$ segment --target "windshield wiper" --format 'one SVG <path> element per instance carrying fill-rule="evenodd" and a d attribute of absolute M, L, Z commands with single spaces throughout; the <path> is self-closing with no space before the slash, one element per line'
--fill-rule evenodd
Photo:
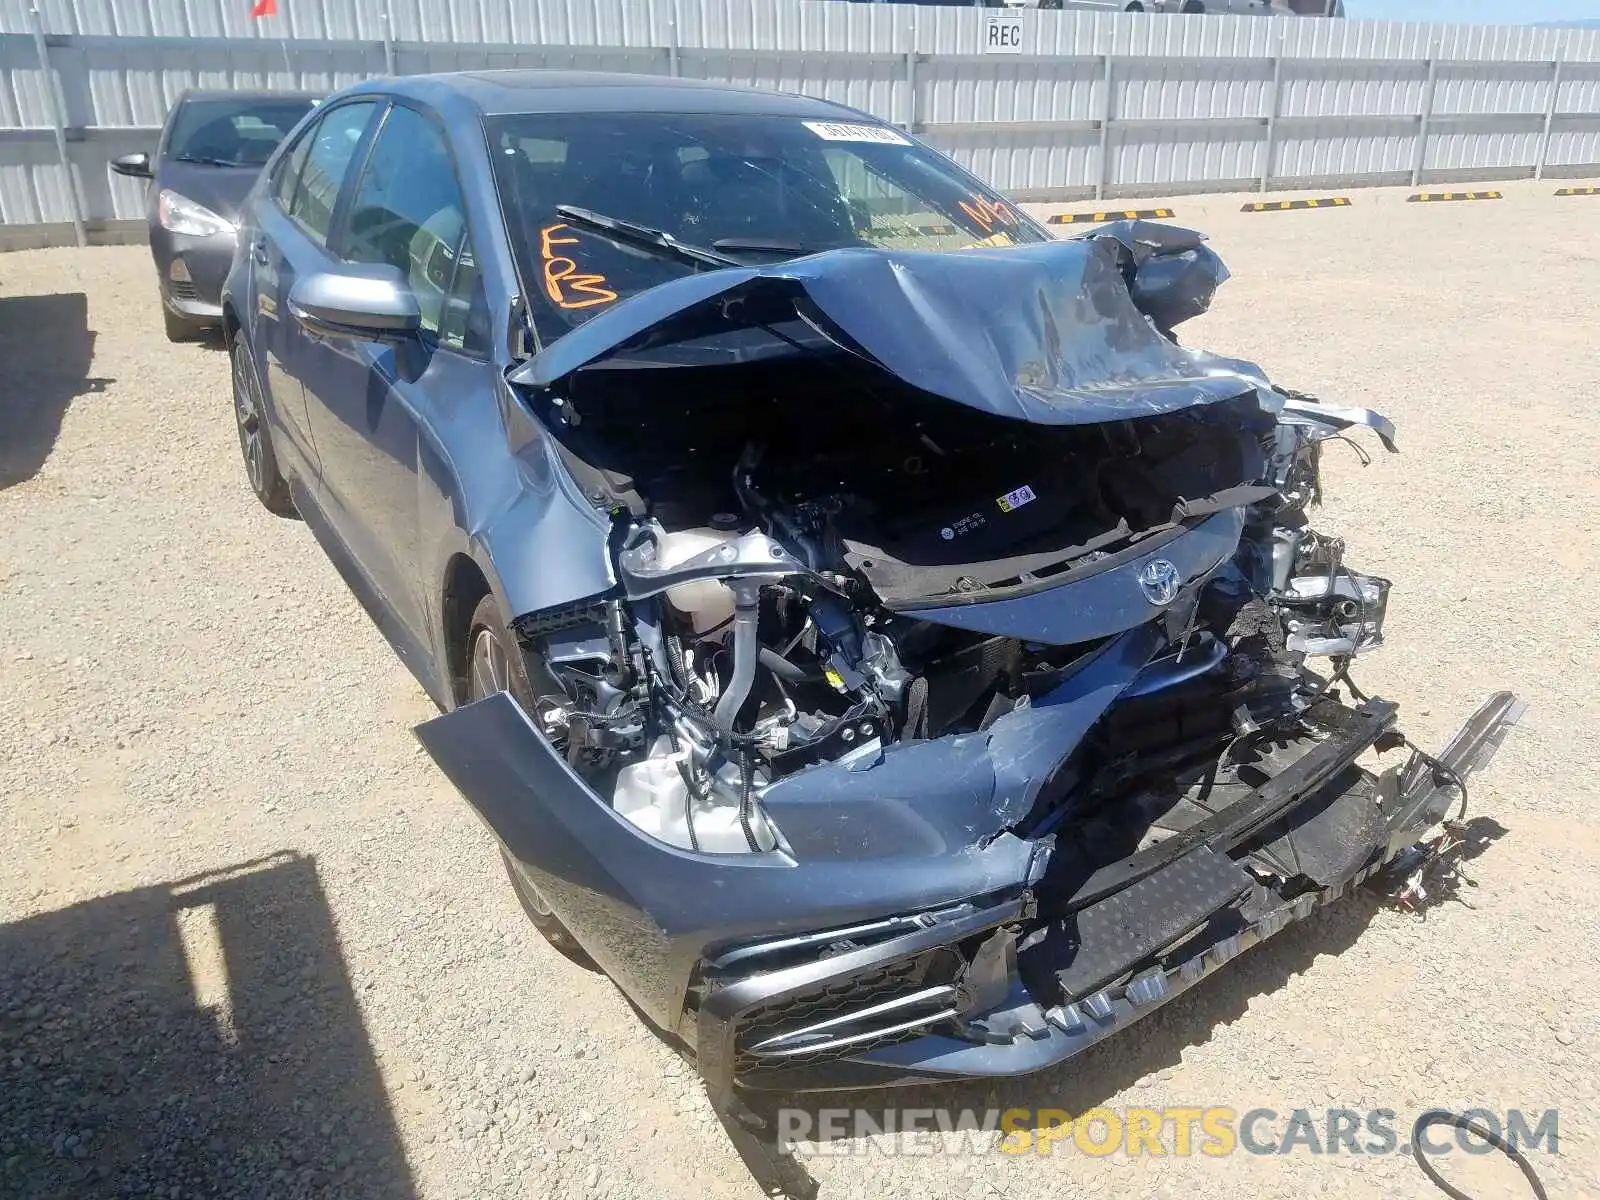
<path fill-rule="evenodd" d="M 738 237 L 730 237 L 716 240 L 712 243 L 713 249 L 722 252 L 749 253 L 770 253 L 794 256 L 800 256 L 815 252 L 815 250 L 796 242 L 777 239 Z"/>
<path fill-rule="evenodd" d="M 604 215 L 576 206 L 561 204 L 555 207 L 556 214 L 571 224 L 591 230 L 620 243 L 655 252 L 660 256 L 695 266 L 736 267 L 748 265 L 733 257 L 710 249 L 682 242 L 665 231 Z"/>
<path fill-rule="evenodd" d="M 240 166 L 247 165 L 237 161 L 213 156 L 179 154 L 174 156 L 174 161 L 203 165 L 230 166 Z"/>

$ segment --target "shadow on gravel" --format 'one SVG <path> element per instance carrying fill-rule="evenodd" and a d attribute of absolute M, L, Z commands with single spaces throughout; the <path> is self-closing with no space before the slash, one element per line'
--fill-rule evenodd
<path fill-rule="evenodd" d="M 407 1197 L 416 1194 L 312 859 L 285 853 L 198 878 L 124 892 L 0 927 L 0 1194 L 9 1197 Z"/>
<path fill-rule="evenodd" d="M 76 396 L 102 390 L 111 380 L 88 377 L 96 333 L 88 329 L 86 294 L 75 293 L 0 298 L 0 491 L 34 477 L 53 449 L 66 409 Z"/>

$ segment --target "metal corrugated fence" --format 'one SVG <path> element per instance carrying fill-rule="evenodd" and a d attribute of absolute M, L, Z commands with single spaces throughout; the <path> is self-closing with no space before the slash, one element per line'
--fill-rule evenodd
<path fill-rule="evenodd" d="M 493 67 L 585 68 L 693 76 L 824 96 L 911 128 L 1017 199 L 1064 199 L 1225 190 L 1585 175 L 1600 172 L 1600 31 L 1305 19 L 1029 11 L 1005 17 L 990 10 L 843 3 L 838 0 L 279 0 L 279 15 L 255 21 L 242 0 L 0 0 L 0 243 L 98 234 L 142 214 L 142 185 L 109 173 L 112 156 L 149 147 L 172 99 L 187 86 L 330 90 L 373 75 Z M 1020 48 L 1015 53 L 985 53 L 984 30 L 991 18 L 1021 22 Z"/>

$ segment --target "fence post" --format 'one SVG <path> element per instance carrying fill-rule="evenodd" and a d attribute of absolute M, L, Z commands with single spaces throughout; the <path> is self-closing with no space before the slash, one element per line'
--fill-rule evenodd
<path fill-rule="evenodd" d="M 59 90 L 59 82 L 51 62 L 40 13 L 37 7 L 30 7 L 29 12 L 35 49 L 44 77 L 45 92 L 50 111 L 55 145 L 64 176 L 76 246 L 82 247 L 87 245 L 85 225 L 75 177 L 67 150 L 63 110 L 64 106 Z"/>
<path fill-rule="evenodd" d="M 914 18 L 906 25 L 909 41 L 908 48 L 905 55 L 905 81 L 907 88 L 907 109 L 905 127 L 907 131 L 913 134 L 917 132 L 919 117 L 917 74 L 917 26 Z"/>
<path fill-rule="evenodd" d="M 679 20 L 679 5 L 678 0 L 673 0 L 671 16 L 669 20 L 669 34 L 668 59 L 669 75 L 675 78 L 681 75 Z"/>
<path fill-rule="evenodd" d="M 1113 116 L 1113 67 L 1114 29 L 1107 37 L 1107 47 L 1103 59 L 1102 86 L 1103 90 L 1098 157 L 1098 177 L 1095 184 L 1094 199 L 1099 200 L 1104 199 L 1110 179 L 1109 146 L 1110 128 Z"/>
<path fill-rule="evenodd" d="M 1272 74 L 1269 105 L 1267 117 L 1265 145 L 1258 192 L 1264 195 L 1268 190 L 1269 180 L 1273 173 L 1277 123 L 1280 107 L 1283 54 L 1283 35 L 1280 27 L 1277 33 L 1277 47 L 1272 59 Z"/>
<path fill-rule="evenodd" d="M 396 76 L 396 59 L 394 39 L 392 7 L 391 0 L 383 0 L 382 11 L 380 15 L 383 27 L 383 53 L 386 76 Z"/>
<path fill-rule="evenodd" d="M 1557 51 L 1557 56 L 1552 65 L 1549 95 L 1544 115 L 1534 174 L 1534 180 L 1541 180 L 1546 165 L 1554 115 L 1556 113 L 1562 73 L 1562 54 L 1565 48 L 1564 44 Z"/>
<path fill-rule="evenodd" d="M 1425 162 L 1430 120 L 1432 115 L 1437 72 L 1437 62 L 1438 42 L 1431 44 L 1426 66 L 1427 71 L 1417 135 L 1417 141 L 1410 183 L 1414 187 L 1420 184 Z"/>

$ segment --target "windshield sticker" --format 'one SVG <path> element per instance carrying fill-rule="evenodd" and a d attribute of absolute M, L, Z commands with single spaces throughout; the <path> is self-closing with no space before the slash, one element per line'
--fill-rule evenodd
<path fill-rule="evenodd" d="M 1024 505 L 1033 501 L 1037 498 L 1030 485 L 1023 486 L 998 498 L 997 503 L 1001 511 L 1009 514 Z"/>
<path fill-rule="evenodd" d="M 970 204 L 965 200 L 959 201 L 959 207 L 987 232 L 994 233 L 997 225 L 1015 227 L 1019 224 L 1016 214 L 1002 201 L 992 201 L 980 196 L 973 196 Z"/>
<path fill-rule="evenodd" d="M 911 144 L 907 138 L 894 129 L 885 126 L 817 121 L 804 121 L 803 125 L 824 140 L 839 142 L 855 142 L 907 146 Z"/>
<path fill-rule="evenodd" d="M 543 261 L 544 283 L 547 294 L 556 305 L 565 310 L 576 310 L 614 302 L 619 294 L 605 286 L 609 280 L 602 274 L 579 273 L 575 260 L 557 253 L 553 247 L 579 245 L 577 236 L 555 237 L 558 232 L 571 229 L 567 224 L 559 223 L 543 228 L 540 249 Z"/>

